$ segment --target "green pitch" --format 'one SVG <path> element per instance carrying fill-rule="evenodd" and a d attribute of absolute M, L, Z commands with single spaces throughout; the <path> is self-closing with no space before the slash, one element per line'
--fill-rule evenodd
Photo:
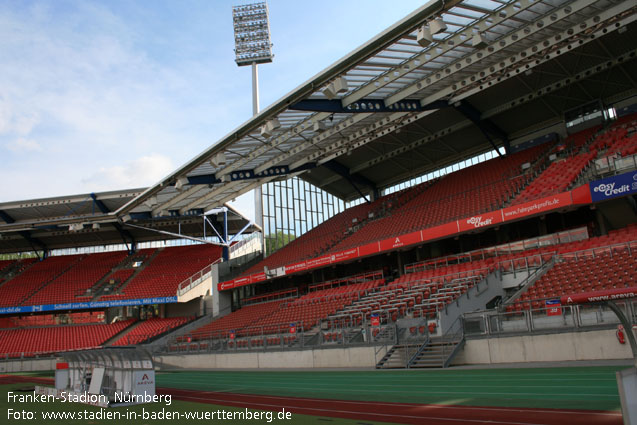
<path fill-rule="evenodd" d="M 160 373 L 157 377 L 158 386 L 185 389 L 312 398 L 428 404 L 450 404 L 457 405 L 601 410 L 620 410 L 620 405 L 615 372 L 627 367 L 619 366 L 598 367 L 495 369 L 397 370 L 337 372 L 314 371 L 308 372 L 267 372 L 261 371 L 237 372 L 229 371 Z"/>

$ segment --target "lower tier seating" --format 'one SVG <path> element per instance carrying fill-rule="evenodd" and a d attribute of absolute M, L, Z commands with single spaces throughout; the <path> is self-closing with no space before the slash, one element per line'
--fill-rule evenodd
<path fill-rule="evenodd" d="M 64 326 L 21 328 L 5 330 L 0 330 L 0 352 L 3 357 L 13 357 L 30 356 L 97 347 L 101 345 L 134 323 L 133 319 L 109 324 L 68 325 Z"/>
<path fill-rule="evenodd" d="M 173 318 L 151 318 L 143 321 L 136 326 L 134 328 L 112 344 L 113 346 L 134 345 L 139 344 L 153 337 L 160 335 L 185 324 L 194 319 L 191 317 L 175 317 Z"/>
<path fill-rule="evenodd" d="M 517 300 L 511 305 L 507 306 L 507 311 L 512 312 L 527 309 L 545 309 L 545 299 L 559 298 L 564 295 L 576 293 L 598 291 L 602 290 L 637 286 L 637 277 L 635 271 L 637 267 L 637 253 L 634 249 L 630 251 L 627 246 L 623 247 L 616 246 L 612 248 L 608 247 L 607 252 L 584 251 L 574 255 L 565 255 L 558 259 L 556 264 L 541 278 L 536 282 Z"/>

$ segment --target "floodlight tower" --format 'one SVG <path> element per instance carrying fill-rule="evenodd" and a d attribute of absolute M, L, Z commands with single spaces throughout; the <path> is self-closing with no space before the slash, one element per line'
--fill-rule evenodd
<path fill-rule="evenodd" d="M 238 66 L 252 65 L 252 94 L 253 116 L 259 113 L 258 65 L 259 64 L 272 62 L 273 58 L 269 27 L 268 7 L 266 2 L 260 2 L 233 7 L 233 25 L 234 29 L 236 62 Z M 263 212 L 261 188 L 255 189 L 255 222 L 263 228 Z M 262 249 L 264 253 L 265 243 L 264 236 Z"/>

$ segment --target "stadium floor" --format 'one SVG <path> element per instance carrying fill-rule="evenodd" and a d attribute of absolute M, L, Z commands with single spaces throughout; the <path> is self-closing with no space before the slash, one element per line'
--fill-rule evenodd
<path fill-rule="evenodd" d="M 183 403 L 203 403 L 215 406 L 245 407 L 269 411 L 287 410 L 293 413 L 294 423 L 368 424 L 373 423 L 438 424 L 547 424 L 622 424 L 620 405 L 615 376 L 615 372 L 627 366 L 596 366 L 591 367 L 496 369 L 472 369 L 373 371 L 312 371 L 308 372 L 232 371 L 190 371 L 164 372 L 157 375 L 158 393 L 168 393 Z M 246 422 L 232 421 L 227 423 L 260 423 L 254 420 Z"/>

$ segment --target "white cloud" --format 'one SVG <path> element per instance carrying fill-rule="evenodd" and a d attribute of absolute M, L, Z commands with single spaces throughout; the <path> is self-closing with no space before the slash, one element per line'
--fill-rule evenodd
<path fill-rule="evenodd" d="M 253 192 L 252 190 L 238 197 L 233 201 L 228 203 L 249 219 L 254 222 L 255 218 L 254 190 Z"/>
<path fill-rule="evenodd" d="M 42 151 L 42 147 L 35 140 L 23 138 L 20 138 L 12 142 L 5 144 L 6 148 L 15 153 L 30 152 L 38 152 Z"/>
<path fill-rule="evenodd" d="M 167 175 L 175 168 L 170 158 L 160 154 L 152 153 L 152 154 L 138 158 L 121 165 L 117 165 L 109 167 L 103 167 L 90 176 L 82 180 L 82 184 L 85 188 L 84 191 L 101 191 L 142 187 L 149 186 L 158 181 Z"/>

